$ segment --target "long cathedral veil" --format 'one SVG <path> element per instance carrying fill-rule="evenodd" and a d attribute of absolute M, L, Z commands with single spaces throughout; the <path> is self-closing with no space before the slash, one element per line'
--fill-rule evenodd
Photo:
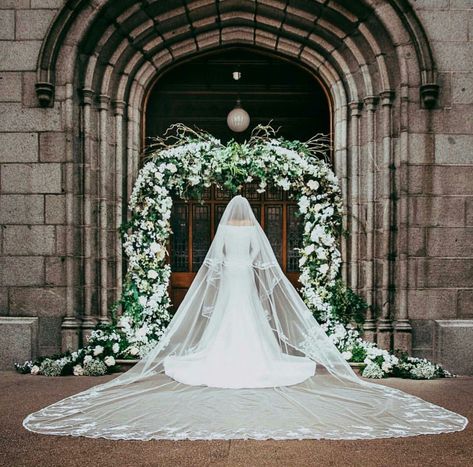
<path fill-rule="evenodd" d="M 248 201 L 239 195 L 231 200 L 222 216 L 213 241 L 202 265 L 177 311 L 157 346 L 132 369 L 108 382 L 62 400 L 28 416 L 23 424 L 29 430 L 46 434 L 103 437 L 113 439 L 230 439 L 234 438 L 275 439 L 329 438 L 336 439 L 376 438 L 447 432 L 462 430 L 468 424 L 465 417 L 400 391 L 359 379 L 315 319 L 282 271 L 266 236 L 256 219 Z M 185 385 L 170 378 L 164 373 L 163 361 L 168 356 L 190 354 L 196 349 L 213 313 L 225 263 L 225 232 L 228 225 L 254 225 L 251 252 L 251 261 L 259 297 L 267 318 L 282 351 L 294 355 L 304 355 L 315 361 L 317 370 L 314 376 L 297 385 L 268 388 L 227 389 Z"/>

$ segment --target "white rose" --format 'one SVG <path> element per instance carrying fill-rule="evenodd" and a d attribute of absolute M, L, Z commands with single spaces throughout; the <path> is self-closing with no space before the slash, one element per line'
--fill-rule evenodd
<path fill-rule="evenodd" d="M 386 362 L 383 362 L 381 367 L 383 371 L 383 372 L 388 373 L 390 372 L 392 368 L 390 364 Z"/>
<path fill-rule="evenodd" d="M 30 372 L 32 373 L 30 374 L 36 375 L 38 374 L 40 369 L 39 366 L 35 365 L 33 367 L 32 365 Z"/>
<path fill-rule="evenodd" d="M 84 365 L 92 361 L 93 359 L 94 358 L 90 355 L 86 355 L 88 356 L 85 356 L 83 361 Z"/>
<path fill-rule="evenodd" d="M 343 353 L 342 351 L 342 356 L 345 360 L 349 361 L 352 357 L 352 352 L 348 351 L 344 351 Z"/>
<path fill-rule="evenodd" d="M 168 166 L 168 170 L 172 173 L 174 173 L 178 170 L 177 169 L 176 165 L 172 163 L 168 163 L 167 168 Z"/>
<path fill-rule="evenodd" d="M 84 372 L 83 368 L 80 364 L 73 366 L 73 374 L 76 376 L 82 376 Z"/>
<path fill-rule="evenodd" d="M 314 180 L 309 180 L 311 181 L 307 182 L 307 186 L 312 190 L 314 191 L 318 189 L 320 185 L 319 184 L 318 182 Z"/>
<path fill-rule="evenodd" d="M 98 345 L 94 348 L 93 355 L 96 356 L 97 356 L 101 354 L 102 352 L 103 354 L 104 348 L 102 346 Z"/>
<path fill-rule="evenodd" d="M 115 353 L 118 353 L 120 349 L 120 347 L 118 343 L 114 343 L 112 347 L 112 351 Z"/>
<path fill-rule="evenodd" d="M 104 359 L 104 363 L 108 366 L 110 367 L 115 365 L 115 358 L 112 356 L 108 356 Z"/>
<path fill-rule="evenodd" d="M 150 251 L 154 254 L 160 251 L 162 248 L 160 244 L 156 242 L 152 242 L 149 247 Z"/>
<path fill-rule="evenodd" d="M 133 346 L 129 348 L 129 354 L 133 356 L 135 356 L 139 354 L 139 349 L 137 347 Z"/>
<path fill-rule="evenodd" d="M 158 277 L 158 273 L 154 270 L 153 269 L 149 270 L 147 275 L 149 279 L 156 279 Z"/>
<path fill-rule="evenodd" d="M 320 273 L 323 275 L 324 275 L 328 272 L 329 268 L 329 265 L 327 264 L 322 264 L 319 269 Z"/>

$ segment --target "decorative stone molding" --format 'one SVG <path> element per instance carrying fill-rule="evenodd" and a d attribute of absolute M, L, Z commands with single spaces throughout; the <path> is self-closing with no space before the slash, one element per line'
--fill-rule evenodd
<path fill-rule="evenodd" d="M 55 88 L 53 84 L 48 82 L 36 82 L 35 85 L 36 94 L 41 107 L 50 107 L 53 105 Z"/>
<path fill-rule="evenodd" d="M 434 108 L 437 102 L 439 94 L 439 85 L 435 83 L 428 83 L 420 86 L 420 94 L 422 103 L 425 108 L 430 109 Z"/>

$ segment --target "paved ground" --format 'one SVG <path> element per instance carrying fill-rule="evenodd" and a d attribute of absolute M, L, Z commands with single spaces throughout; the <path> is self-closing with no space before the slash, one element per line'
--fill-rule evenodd
<path fill-rule="evenodd" d="M 114 466 L 271 466 L 419 466 L 473 466 L 473 377 L 462 377 L 453 379 L 429 381 L 414 381 L 395 379 L 382 380 L 384 384 L 404 390 L 467 416 L 471 422 L 463 432 L 440 435 L 424 435 L 406 438 L 366 441 L 193 441 L 114 441 L 40 435 L 29 432 L 22 427 L 22 420 L 28 414 L 53 402 L 107 380 L 110 376 L 97 378 L 89 377 L 72 377 L 52 378 L 17 374 L 13 372 L 0 372 L 0 465 L 9 467 L 26 466 L 46 467 L 61 466 L 101 467 Z"/>

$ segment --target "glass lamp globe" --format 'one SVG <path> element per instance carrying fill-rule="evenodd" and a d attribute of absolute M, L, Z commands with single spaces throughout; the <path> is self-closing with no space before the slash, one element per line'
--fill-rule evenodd
<path fill-rule="evenodd" d="M 250 117 L 248 113 L 241 107 L 241 103 L 238 98 L 236 105 L 234 109 L 230 111 L 227 117 L 227 125 L 232 131 L 237 133 L 245 131 L 248 127 L 250 123 Z"/>

